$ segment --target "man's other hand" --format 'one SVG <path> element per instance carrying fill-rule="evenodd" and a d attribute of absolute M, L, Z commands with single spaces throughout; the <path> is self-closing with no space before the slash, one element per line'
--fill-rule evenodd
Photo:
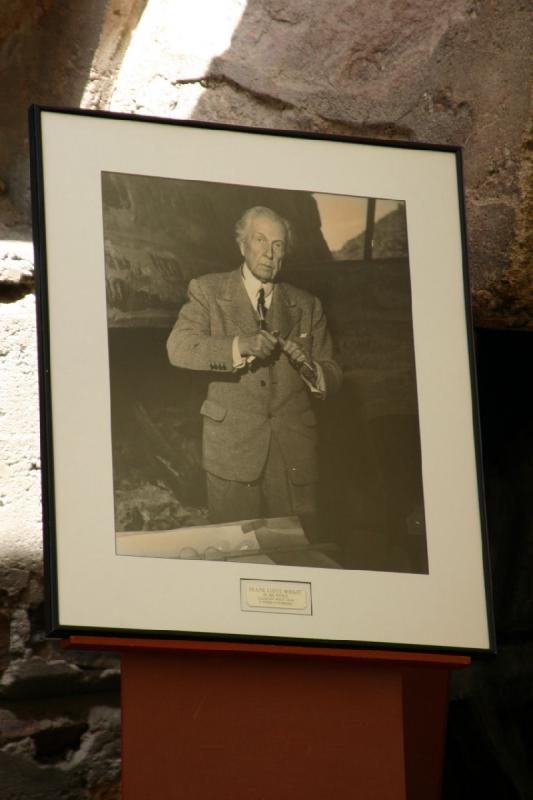
<path fill-rule="evenodd" d="M 267 359 L 274 351 L 278 343 L 278 338 L 267 331 L 261 330 L 256 334 L 249 336 L 238 336 L 240 355 L 245 358 L 252 356 L 261 359 Z"/>
<path fill-rule="evenodd" d="M 279 337 L 279 341 L 283 351 L 285 352 L 293 363 L 297 365 L 303 365 L 304 363 L 308 363 L 308 357 L 302 349 L 292 340 Z"/>

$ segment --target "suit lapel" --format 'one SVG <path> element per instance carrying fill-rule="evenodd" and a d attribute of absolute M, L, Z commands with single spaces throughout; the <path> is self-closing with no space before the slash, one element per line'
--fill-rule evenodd
<path fill-rule="evenodd" d="M 250 333 L 258 329 L 258 319 L 243 284 L 239 268 L 229 274 L 222 292 L 217 301 L 225 317 L 231 320 L 235 327 L 237 332 Z M 277 331 L 285 338 L 289 338 L 301 319 L 301 310 L 293 301 L 285 284 L 277 284 L 274 293 L 268 315 L 268 328 L 273 331 Z"/>
<path fill-rule="evenodd" d="M 278 284 L 275 289 L 269 314 L 269 328 L 274 331 L 278 331 L 284 338 L 290 338 L 293 331 L 299 322 L 301 317 L 301 310 L 292 300 L 288 292 L 285 284 Z"/>
<path fill-rule="evenodd" d="M 231 320 L 239 332 L 250 333 L 258 329 L 258 319 L 247 294 L 241 277 L 240 268 L 230 273 L 220 297 L 217 301 L 225 317 Z"/>

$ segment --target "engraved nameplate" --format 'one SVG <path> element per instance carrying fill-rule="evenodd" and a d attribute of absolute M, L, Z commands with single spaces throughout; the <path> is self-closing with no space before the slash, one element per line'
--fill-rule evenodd
<path fill-rule="evenodd" d="M 272 581 L 261 580 L 241 579 L 241 610 L 248 611 L 301 614 L 312 615 L 311 592 L 311 584 L 306 582 Z"/>

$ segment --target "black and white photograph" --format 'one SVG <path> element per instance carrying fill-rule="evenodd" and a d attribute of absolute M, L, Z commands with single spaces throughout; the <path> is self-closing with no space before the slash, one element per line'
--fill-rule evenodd
<path fill-rule="evenodd" d="M 242 639 L 276 642 L 487 651 L 492 648 L 486 539 L 467 273 L 460 151 L 454 147 L 273 131 L 98 112 L 34 107 L 31 114 L 32 183 L 36 260 L 42 451 L 44 546 L 47 580 L 47 630 L 56 637 L 85 634 Z"/>
<path fill-rule="evenodd" d="M 111 396 L 116 543 L 119 554 L 191 559 L 238 560 L 316 567 L 425 573 L 428 569 L 424 515 L 405 203 L 401 200 L 337 195 L 103 172 L 102 183 Z"/>

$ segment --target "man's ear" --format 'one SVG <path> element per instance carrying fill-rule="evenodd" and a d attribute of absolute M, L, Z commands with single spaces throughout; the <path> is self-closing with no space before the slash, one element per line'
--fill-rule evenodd
<path fill-rule="evenodd" d="M 239 247 L 241 255 L 244 257 L 245 253 L 244 252 L 244 242 L 240 241 L 242 242 L 239 242 Z"/>

